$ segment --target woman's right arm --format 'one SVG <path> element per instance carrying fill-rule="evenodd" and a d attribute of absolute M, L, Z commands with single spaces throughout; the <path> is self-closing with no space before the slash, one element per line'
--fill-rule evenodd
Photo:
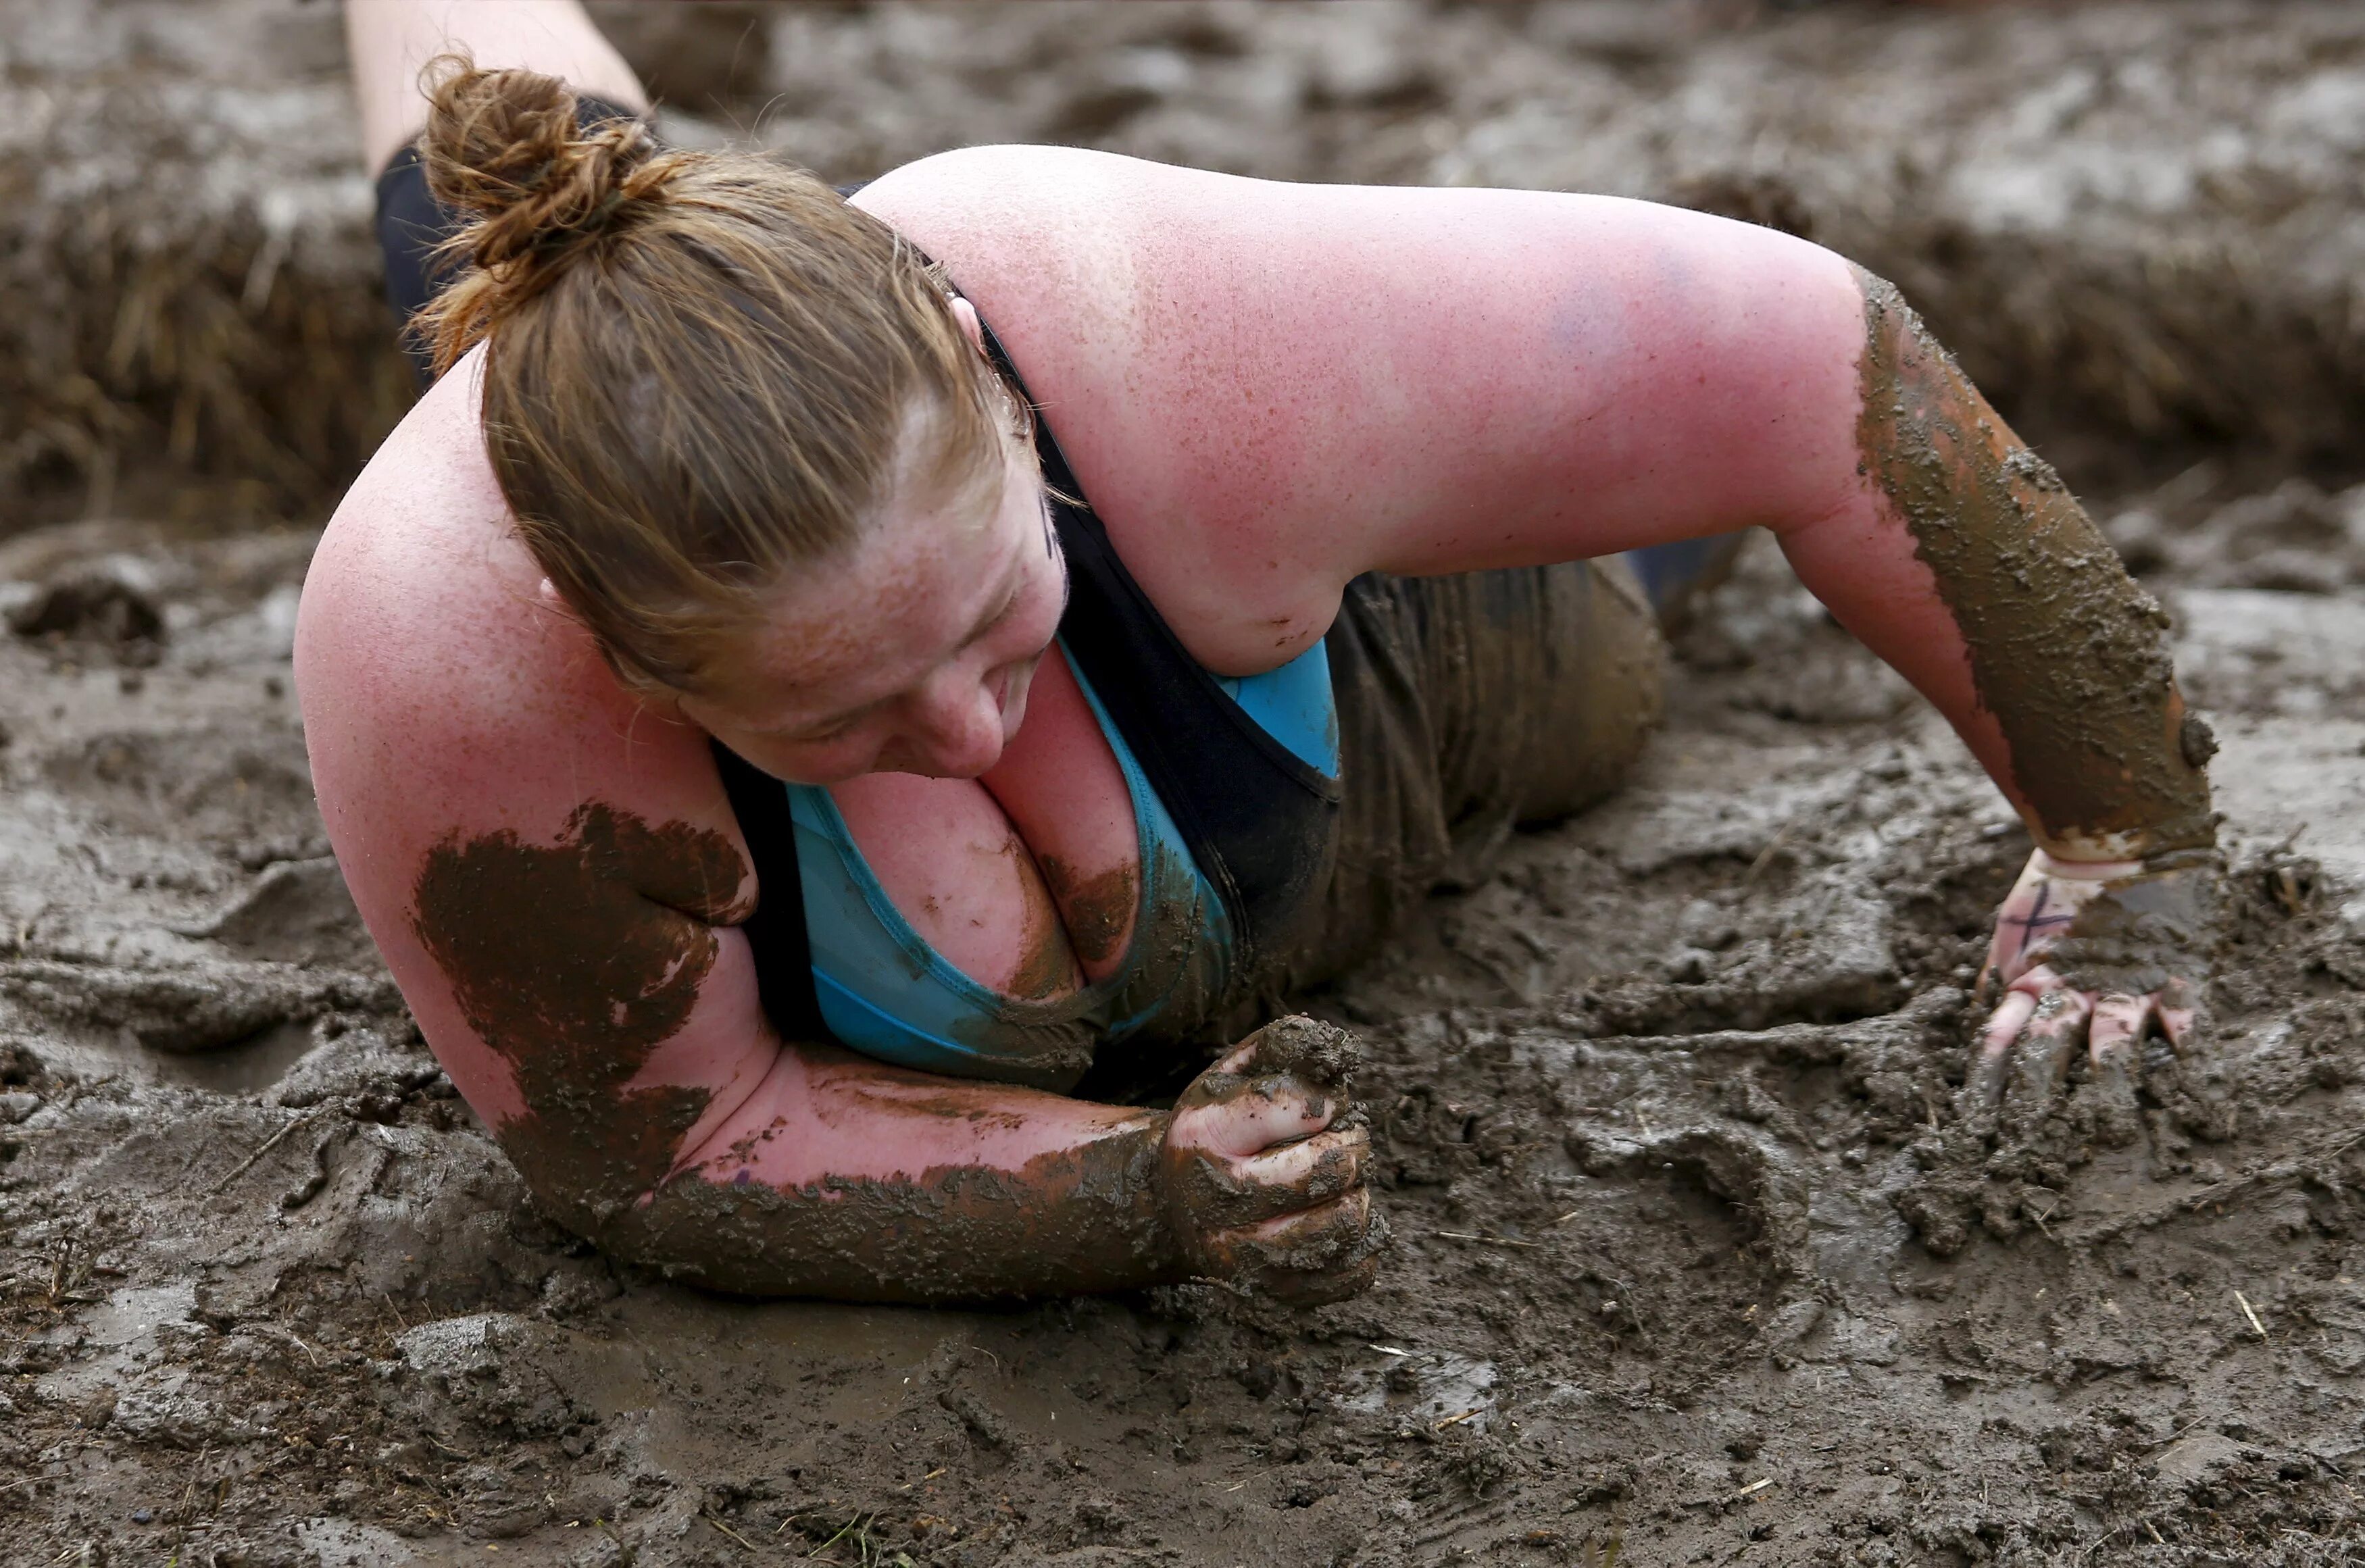
<path fill-rule="evenodd" d="M 1340 1294 L 1370 1275 L 1361 1132 L 1328 1130 L 1339 1096 L 1251 1047 L 1173 1116 L 892 1070 L 829 1047 L 779 1041 L 762 1014 L 745 921 L 758 892 L 704 735 L 626 695 L 577 625 L 546 599 L 482 456 L 469 364 L 433 388 L 365 472 L 329 528 L 307 583 L 297 648 L 298 683 L 320 809 L 354 897 L 435 1055 L 554 1216 L 620 1255 L 731 1290 L 879 1299 L 947 1299 L 1115 1288 L 1206 1273 L 1261 1272 L 1274 1287 L 1309 1296 Z"/>

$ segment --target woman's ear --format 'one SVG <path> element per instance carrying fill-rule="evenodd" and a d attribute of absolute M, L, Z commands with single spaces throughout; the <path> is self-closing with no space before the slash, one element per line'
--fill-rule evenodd
<path fill-rule="evenodd" d="M 954 294 L 949 300 L 951 309 L 965 336 L 981 354 L 984 351 L 981 321 L 973 306 L 964 297 Z"/>

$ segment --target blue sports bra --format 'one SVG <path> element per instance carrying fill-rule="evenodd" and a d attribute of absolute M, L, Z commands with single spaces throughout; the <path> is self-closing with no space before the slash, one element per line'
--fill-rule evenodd
<path fill-rule="evenodd" d="M 1043 1002 L 1017 998 L 980 984 L 931 947 L 897 910 L 867 863 L 826 789 L 787 784 L 816 999 L 822 1020 L 839 1043 L 884 1061 L 956 1076 L 1007 1076 L 1017 1068 L 1030 1080 L 1057 1081 L 1087 1065 L 1099 1042 L 1121 1040 L 1165 1014 L 1200 1011 L 1224 993 L 1232 977 L 1234 931 L 1224 902 L 1196 865 L 1182 833 L 1087 679 L 1077 679 L 1123 773 L 1133 808 L 1142 868 L 1132 941 L 1116 971 L 1070 995 Z M 1217 682 L 1248 716 L 1307 765 L 1335 778 L 1339 745 L 1327 654 L 1319 645 L 1271 673 Z"/>

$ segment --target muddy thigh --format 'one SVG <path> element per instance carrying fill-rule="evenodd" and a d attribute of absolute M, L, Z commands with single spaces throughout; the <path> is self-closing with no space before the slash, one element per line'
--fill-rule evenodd
<path fill-rule="evenodd" d="M 1287 983 L 1299 986 L 1328 979 L 1372 952 L 1393 926 L 1442 879 L 1474 874 L 1518 824 L 1564 817 L 1605 797 L 1626 777 L 1660 712 L 1666 652 L 1646 601 L 1622 563 L 1582 562 L 1424 578 L 1366 576 L 1351 584 L 1328 642 L 1340 730 L 1343 794 L 1335 863 L 1323 894 L 1320 921 L 1293 956 Z"/>
<path fill-rule="evenodd" d="M 530 1186 L 564 1223 L 588 1233 L 665 1180 L 681 1138 L 706 1107 L 710 1091 L 688 1084 L 627 1088 L 658 1045 L 684 1027 L 719 949 L 712 924 L 730 919 L 746 873 L 739 853 L 723 834 L 678 823 L 656 826 L 595 801 L 576 811 L 555 844 L 528 844 L 511 831 L 443 840 L 430 850 L 414 888 L 414 932 L 451 984 L 468 1025 L 511 1070 L 525 1109 L 496 1126 L 496 1136 Z"/>

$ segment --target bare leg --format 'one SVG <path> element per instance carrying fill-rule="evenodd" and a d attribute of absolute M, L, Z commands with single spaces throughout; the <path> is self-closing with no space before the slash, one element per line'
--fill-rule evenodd
<path fill-rule="evenodd" d="M 563 78 L 579 90 L 636 113 L 649 109 L 648 96 L 627 62 L 600 33 L 577 0 L 346 0 L 345 18 L 365 167 L 374 174 L 419 132 L 426 119 L 426 103 L 417 84 L 421 66 L 445 50 L 464 49 L 483 67 L 523 67 Z"/>

